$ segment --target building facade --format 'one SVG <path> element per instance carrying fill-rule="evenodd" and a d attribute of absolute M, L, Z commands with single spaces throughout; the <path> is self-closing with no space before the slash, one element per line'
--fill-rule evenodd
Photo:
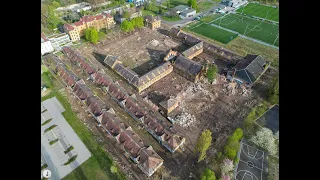
<path fill-rule="evenodd" d="M 53 48 L 51 43 L 48 38 L 47 38 L 43 32 L 41 32 L 41 55 L 43 55 L 47 53 L 53 52 L 54 50 L 54 48 Z"/>
<path fill-rule="evenodd" d="M 144 19 L 145 25 L 153 30 L 157 30 L 155 29 L 160 28 L 161 24 L 161 20 L 157 17 L 154 17 L 150 15 L 148 15 L 144 17 Z"/>
<path fill-rule="evenodd" d="M 84 35 L 84 31 L 88 28 L 93 27 L 97 29 L 98 30 L 105 28 L 108 29 L 112 28 L 116 25 L 115 24 L 113 17 L 109 14 L 102 13 L 102 14 L 94 16 L 83 16 L 79 21 L 72 24 L 65 24 L 64 27 L 64 31 L 69 34 L 70 38 L 72 42 L 79 40 L 80 40 L 80 37 Z"/>
<path fill-rule="evenodd" d="M 48 37 L 49 41 L 51 42 L 52 46 L 53 47 L 55 51 L 60 51 L 61 49 L 61 47 L 70 45 L 72 43 L 68 34 L 64 33 L 60 33 L 62 34 L 56 34 L 49 36 Z"/>

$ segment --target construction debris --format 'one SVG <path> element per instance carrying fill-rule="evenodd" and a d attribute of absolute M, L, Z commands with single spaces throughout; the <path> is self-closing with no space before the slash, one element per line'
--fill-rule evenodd
<path fill-rule="evenodd" d="M 239 85 L 235 82 L 230 82 L 226 84 L 224 84 L 223 88 L 223 92 L 227 94 L 228 96 L 233 95 L 249 96 L 251 94 L 252 90 L 248 88 L 243 85 Z"/>
<path fill-rule="evenodd" d="M 180 125 L 183 127 L 190 127 L 196 123 L 196 119 L 195 116 L 185 112 L 184 112 L 180 114 L 175 117 L 175 121 Z"/>

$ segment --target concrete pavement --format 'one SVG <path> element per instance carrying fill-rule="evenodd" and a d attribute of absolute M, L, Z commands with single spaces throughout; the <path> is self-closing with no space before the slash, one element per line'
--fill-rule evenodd
<path fill-rule="evenodd" d="M 51 179 L 55 180 L 61 179 L 78 167 L 90 157 L 91 157 L 91 153 L 89 151 L 76 134 L 72 128 L 64 118 L 62 114 L 61 114 L 64 110 L 58 100 L 54 97 L 42 102 L 42 108 L 47 109 L 45 117 L 42 115 L 41 119 L 49 117 L 53 119 L 48 124 L 41 126 L 41 154 L 44 160 L 48 166 L 48 168 L 52 173 Z M 50 138 L 43 132 L 52 125 L 56 125 L 58 126 L 45 133 L 51 133 L 54 137 L 50 139 L 59 139 L 59 141 L 52 145 L 49 144 Z M 66 161 L 70 158 L 70 154 L 74 155 L 74 153 L 78 155 L 75 161 L 74 161 L 68 165 L 62 165 L 66 162 L 62 162 L 61 160 Z M 71 144 L 74 148 L 70 153 L 66 154 L 64 152 Z"/>

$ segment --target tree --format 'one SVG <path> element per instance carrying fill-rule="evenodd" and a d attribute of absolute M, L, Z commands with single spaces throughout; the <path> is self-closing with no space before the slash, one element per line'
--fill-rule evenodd
<path fill-rule="evenodd" d="M 236 149 L 233 147 L 229 145 L 227 145 L 224 147 L 224 151 L 225 155 L 226 156 L 230 159 L 234 159 L 236 157 L 237 153 L 237 149 Z"/>
<path fill-rule="evenodd" d="M 197 4 L 197 0 L 188 0 L 188 5 L 192 8 L 196 10 L 198 10 Z"/>
<path fill-rule="evenodd" d="M 124 11 L 122 15 L 122 17 L 127 19 L 127 21 L 130 17 L 130 13 L 128 11 Z"/>
<path fill-rule="evenodd" d="M 276 76 L 273 80 L 268 90 L 267 99 L 268 100 L 270 104 L 278 104 L 279 102 L 279 77 L 277 74 Z"/>
<path fill-rule="evenodd" d="M 224 175 L 232 176 L 232 175 L 234 168 L 233 161 L 229 159 L 224 159 L 221 165 L 220 164 L 221 174 Z"/>
<path fill-rule="evenodd" d="M 218 71 L 217 65 L 213 64 L 214 65 L 210 65 L 207 71 L 207 77 L 209 82 L 212 83 L 216 76 L 217 71 Z"/>
<path fill-rule="evenodd" d="M 97 43 L 99 39 L 99 35 L 98 31 L 94 28 L 93 27 L 91 28 L 86 29 L 85 34 L 86 41 L 87 40 L 95 44 Z"/>
<path fill-rule="evenodd" d="M 121 25 L 122 26 L 120 26 L 122 31 L 126 32 L 130 32 L 134 30 L 134 28 L 131 22 L 126 20 L 124 20 Z"/>
<path fill-rule="evenodd" d="M 277 154 L 277 150 L 278 151 L 275 137 L 270 129 L 266 128 L 263 127 L 263 128 L 258 131 L 257 131 L 256 135 L 251 138 L 250 141 L 252 142 L 263 149 L 268 151 L 269 153 L 273 155 Z"/>
<path fill-rule="evenodd" d="M 134 4 L 133 3 L 129 3 L 130 5 L 130 7 L 134 7 Z"/>
<path fill-rule="evenodd" d="M 206 155 L 206 152 L 211 145 L 212 138 L 211 134 L 213 133 L 211 131 L 206 129 L 206 130 L 203 131 L 197 141 L 197 143 L 195 149 L 195 153 L 199 153 L 198 162 L 199 162 L 205 159 Z"/>
<path fill-rule="evenodd" d="M 140 28 L 144 27 L 144 22 L 142 21 L 144 21 L 143 17 L 137 17 L 133 19 L 132 18 L 131 22 L 134 28 Z"/>
<path fill-rule="evenodd" d="M 243 136 L 243 132 L 241 128 L 237 128 L 230 138 L 228 138 L 236 141 L 239 141 Z"/>
<path fill-rule="evenodd" d="M 207 168 L 206 168 L 202 174 L 201 176 L 201 180 L 216 180 L 216 178 L 215 173 L 211 170 Z"/>
<path fill-rule="evenodd" d="M 51 6 L 55 9 L 61 6 L 59 2 L 55 1 L 54 0 L 51 4 Z"/>
<path fill-rule="evenodd" d="M 117 167 L 112 165 L 110 168 L 110 171 L 114 174 L 116 174 L 118 171 Z"/>
<path fill-rule="evenodd" d="M 54 9 L 52 6 L 48 6 L 48 16 L 47 21 L 48 27 L 49 29 L 53 29 L 57 28 L 60 23 L 60 19 L 59 18 L 55 16 Z"/>

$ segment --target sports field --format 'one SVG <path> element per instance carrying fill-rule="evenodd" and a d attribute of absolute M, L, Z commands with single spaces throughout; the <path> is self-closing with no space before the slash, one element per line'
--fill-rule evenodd
<path fill-rule="evenodd" d="M 274 21 L 279 22 L 279 8 L 276 8 L 259 4 L 250 3 L 244 7 L 242 7 L 237 10 L 236 11 L 244 14 L 258 17 Z"/>
<path fill-rule="evenodd" d="M 247 17 L 248 16 L 243 16 L 239 14 L 227 14 L 221 18 L 216 19 L 212 23 L 225 28 L 232 30 L 249 37 L 262 41 L 275 46 L 279 46 L 279 27 L 278 25 Z"/>
<path fill-rule="evenodd" d="M 229 43 L 232 40 L 238 36 L 237 34 L 215 27 L 209 24 L 206 24 L 202 22 L 201 22 L 199 23 L 198 23 L 189 27 L 189 30 L 207 37 L 218 41 L 225 44 Z"/>

